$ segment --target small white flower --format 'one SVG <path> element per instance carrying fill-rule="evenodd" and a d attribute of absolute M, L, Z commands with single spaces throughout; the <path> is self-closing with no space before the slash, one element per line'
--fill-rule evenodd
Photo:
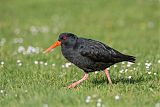
<path fill-rule="evenodd" d="M 129 69 L 125 69 L 125 72 L 129 71 L 127 70 Z"/>
<path fill-rule="evenodd" d="M 128 64 L 127 63 L 127 67 L 130 67 L 132 65 Z"/>
<path fill-rule="evenodd" d="M 101 103 L 99 101 L 97 104 L 97 107 L 101 107 Z"/>
<path fill-rule="evenodd" d="M 158 60 L 159 65 L 160 64 L 160 60 Z"/>
<path fill-rule="evenodd" d="M 22 63 L 18 63 L 18 66 L 22 66 Z"/>
<path fill-rule="evenodd" d="M 91 99 L 91 96 L 87 96 L 86 99 Z"/>
<path fill-rule="evenodd" d="M 86 99 L 86 103 L 89 103 L 91 99 L 91 96 L 87 96 Z"/>
<path fill-rule="evenodd" d="M 98 71 L 95 71 L 95 74 L 98 74 Z"/>
<path fill-rule="evenodd" d="M 62 65 L 62 68 L 65 68 L 65 65 Z"/>
<path fill-rule="evenodd" d="M 35 51 L 36 51 L 34 47 L 30 46 L 29 46 L 27 50 L 27 52 L 28 54 L 35 53 Z"/>
<path fill-rule="evenodd" d="M 133 69 L 134 70 L 136 70 L 135 66 Z"/>
<path fill-rule="evenodd" d="M 146 69 L 149 69 L 151 67 L 147 66 L 146 65 Z"/>
<path fill-rule="evenodd" d="M 154 73 L 154 75 L 157 75 L 157 73 Z"/>
<path fill-rule="evenodd" d="M 149 63 L 145 63 L 146 67 L 148 64 Z"/>
<path fill-rule="evenodd" d="M 115 68 L 118 66 L 115 64 L 114 67 Z"/>
<path fill-rule="evenodd" d="M 1 65 L 4 65 L 4 63 L 5 62 L 1 61 Z"/>
<path fill-rule="evenodd" d="M 34 61 L 35 64 L 37 65 L 39 62 L 38 61 Z"/>
<path fill-rule="evenodd" d="M 148 74 L 151 74 L 151 72 L 148 72 Z"/>
<path fill-rule="evenodd" d="M 71 63 L 66 63 L 65 66 L 67 68 L 69 68 L 71 65 Z"/>
<path fill-rule="evenodd" d="M 123 66 L 125 63 L 126 62 L 122 62 Z"/>
<path fill-rule="evenodd" d="M 135 64 L 132 62 L 128 62 L 129 65 Z"/>
<path fill-rule="evenodd" d="M 148 63 L 147 67 L 148 66 L 151 66 L 152 64 L 153 63 Z"/>
<path fill-rule="evenodd" d="M 124 72 L 124 71 L 123 69 L 118 72 L 122 73 Z"/>
<path fill-rule="evenodd" d="M 52 64 L 53 67 L 55 67 L 55 64 Z"/>
<path fill-rule="evenodd" d="M 1 92 L 3 95 L 4 91 L 5 90 L 0 90 L 0 94 Z"/>
<path fill-rule="evenodd" d="M 110 68 L 107 68 L 107 70 L 110 70 Z"/>
<path fill-rule="evenodd" d="M 101 103 L 102 101 L 100 98 L 96 101 L 99 102 Z"/>
<path fill-rule="evenodd" d="M 132 77 L 133 76 L 128 76 L 128 79 L 131 79 Z"/>
<path fill-rule="evenodd" d="M 66 65 L 66 68 L 69 68 L 69 65 Z"/>
<path fill-rule="evenodd" d="M 49 64 L 47 62 L 43 64 L 46 66 Z"/>
<path fill-rule="evenodd" d="M 146 67 L 150 67 L 152 64 L 153 63 L 145 63 Z"/>
<path fill-rule="evenodd" d="M 116 95 L 115 98 L 115 100 L 119 100 L 120 98 L 120 96 Z"/>
<path fill-rule="evenodd" d="M 89 103 L 91 101 L 88 99 L 86 99 L 86 103 Z"/>
<path fill-rule="evenodd" d="M 140 63 L 137 64 L 138 66 L 142 64 Z"/>
<path fill-rule="evenodd" d="M 25 50 L 26 49 L 22 46 L 19 46 L 18 51 L 19 53 L 23 53 Z"/>
<path fill-rule="evenodd" d="M 20 63 L 21 61 L 22 60 L 17 60 L 17 63 Z"/>

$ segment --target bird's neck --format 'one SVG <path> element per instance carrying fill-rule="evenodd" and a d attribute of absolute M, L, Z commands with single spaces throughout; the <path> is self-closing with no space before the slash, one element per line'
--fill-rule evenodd
<path fill-rule="evenodd" d="M 63 43 L 62 43 L 61 47 L 67 49 L 72 49 L 76 46 L 77 42 L 78 39 L 73 40 L 75 41 L 70 41 Z"/>

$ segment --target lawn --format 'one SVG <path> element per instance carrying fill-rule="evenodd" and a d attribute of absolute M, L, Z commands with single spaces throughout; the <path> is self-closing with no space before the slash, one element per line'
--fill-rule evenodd
<path fill-rule="evenodd" d="M 160 0 L 119 0 L 115 1 L 111 0 L 83 0 L 79 1 L 73 0 L 1 0 L 0 7 L 0 107 L 160 107 L 160 18 L 159 10 Z M 137 57 L 136 64 L 131 65 L 126 62 L 117 64 L 114 66 L 110 67 L 110 73 L 113 84 L 108 84 L 104 72 L 90 73 L 89 79 L 74 89 L 67 89 L 66 87 L 73 82 L 79 79 L 83 76 L 84 72 L 72 64 L 70 67 L 66 67 L 67 60 L 62 56 L 60 47 L 55 49 L 53 53 L 45 54 L 41 53 L 58 39 L 58 35 L 62 32 L 71 32 L 83 37 L 95 39 L 103 42 L 123 53 L 133 55 Z"/>

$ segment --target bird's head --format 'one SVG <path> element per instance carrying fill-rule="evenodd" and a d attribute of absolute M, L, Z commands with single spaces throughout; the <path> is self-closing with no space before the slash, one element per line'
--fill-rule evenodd
<path fill-rule="evenodd" d="M 62 45 L 63 46 L 74 46 L 74 44 L 75 44 L 78 37 L 75 35 L 71 33 L 61 33 L 59 36 L 58 41 L 56 42 L 46 50 L 45 49 L 44 53 L 50 52 L 50 51 L 58 46 Z"/>

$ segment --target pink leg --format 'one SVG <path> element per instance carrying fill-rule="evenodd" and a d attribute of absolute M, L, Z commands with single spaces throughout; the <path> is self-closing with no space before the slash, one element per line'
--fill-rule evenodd
<path fill-rule="evenodd" d="M 104 70 L 108 80 L 110 84 L 112 84 L 112 80 L 111 82 L 109 71 L 106 69 Z"/>
<path fill-rule="evenodd" d="M 76 86 L 84 81 L 88 78 L 88 73 L 85 73 L 84 77 L 78 81 L 73 83 L 74 84 L 69 85 L 68 88 L 72 88 L 76 87 Z"/>

